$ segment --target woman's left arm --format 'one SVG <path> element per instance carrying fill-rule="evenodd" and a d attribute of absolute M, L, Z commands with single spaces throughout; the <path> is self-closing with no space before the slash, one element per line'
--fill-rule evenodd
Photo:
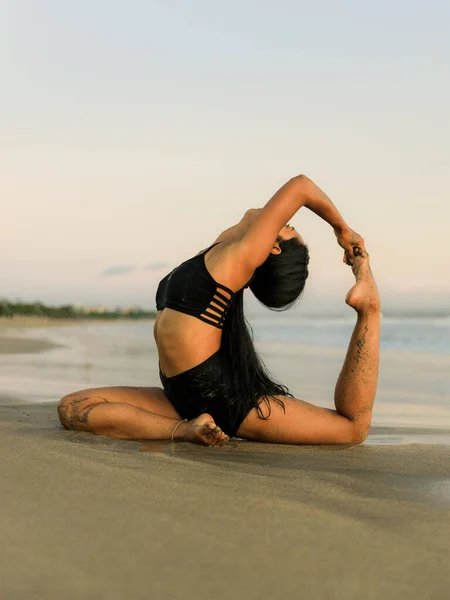
<path fill-rule="evenodd" d="M 360 254 L 365 250 L 363 238 L 348 226 L 331 200 L 314 182 L 307 178 L 305 184 L 308 189 L 304 206 L 309 209 L 323 219 L 333 227 L 338 243 L 345 251 L 345 260 L 351 265 L 353 257 Z M 359 247 L 359 251 L 354 249 Z"/>
<path fill-rule="evenodd" d="M 303 175 L 302 177 L 301 184 L 303 186 L 304 202 L 304 206 L 320 217 L 333 227 L 335 232 L 340 232 L 349 229 L 345 221 L 329 197 L 310 179 Z"/>

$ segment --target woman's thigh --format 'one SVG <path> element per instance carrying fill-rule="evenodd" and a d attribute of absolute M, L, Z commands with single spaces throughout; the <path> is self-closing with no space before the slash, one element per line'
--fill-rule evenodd
<path fill-rule="evenodd" d="M 256 441 L 289 444 L 346 444 L 361 443 L 367 435 L 367 431 L 361 431 L 357 421 L 353 422 L 335 410 L 320 407 L 304 401 L 284 396 L 277 396 L 283 403 L 285 408 L 278 402 L 270 400 L 270 413 L 265 401 L 260 406 L 266 419 L 262 419 L 255 408 L 251 410 L 237 432 L 237 437 Z"/>
<path fill-rule="evenodd" d="M 82 423 L 84 416 L 93 405 L 103 403 L 122 403 L 131 405 L 149 412 L 154 413 L 170 418 L 179 419 L 179 415 L 167 397 L 163 389 L 158 387 L 142 387 L 118 386 L 114 387 L 91 388 L 75 392 L 67 395 L 62 398 L 59 403 L 58 410 L 59 417 L 62 425 L 69 429 L 78 429 L 78 422 Z"/>

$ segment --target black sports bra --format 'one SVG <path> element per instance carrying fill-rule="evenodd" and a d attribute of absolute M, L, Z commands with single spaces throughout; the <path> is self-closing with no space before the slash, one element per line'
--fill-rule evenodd
<path fill-rule="evenodd" d="M 177 267 L 160 281 L 156 295 L 156 306 L 158 311 L 166 308 L 170 308 L 186 314 L 194 316 L 202 321 L 220 329 L 223 328 L 226 316 L 235 295 L 233 291 L 224 285 L 217 283 L 206 268 L 205 255 L 209 250 L 220 242 L 217 242 L 200 254 L 189 259 Z M 226 292 L 229 296 L 222 293 Z"/>

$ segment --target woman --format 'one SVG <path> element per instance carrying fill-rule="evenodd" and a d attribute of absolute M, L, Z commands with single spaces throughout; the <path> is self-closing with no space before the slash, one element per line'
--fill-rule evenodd
<path fill-rule="evenodd" d="M 307 176 L 301 175 L 290 179 L 262 209 L 249 210 L 238 224 L 224 231 L 210 247 L 176 268 L 160 282 L 156 297 L 158 313 L 154 326 L 154 334 L 158 350 L 162 388 L 111 387 L 85 390 L 63 397 L 59 405 L 59 417 L 64 427 L 124 439 L 177 439 L 209 445 L 222 445 L 232 436 L 258 441 L 295 444 L 341 444 L 362 442 L 368 435 L 378 378 L 380 306 L 379 296 L 362 238 L 349 228 L 329 198 Z M 347 294 L 346 302 L 357 311 L 357 320 L 343 367 L 335 388 L 335 410 L 324 409 L 292 397 L 287 388 L 272 381 L 256 352 L 243 315 L 243 292 L 248 286 L 258 299 L 269 308 L 282 309 L 291 306 L 302 292 L 308 273 L 308 251 L 300 235 L 287 223 L 304 205 L 332 226 L 338 242 L 344 250 L 344 262 L 351 266 L 357 282 Z"/>

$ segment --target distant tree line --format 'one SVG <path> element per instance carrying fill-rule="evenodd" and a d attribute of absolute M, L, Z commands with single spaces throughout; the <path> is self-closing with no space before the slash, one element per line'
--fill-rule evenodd
<path fill-rule="evenodd" d="M 114 309 L 76 307 L 70 304 L 59 306 L 49 306 L 40 302 L 26 303 L 18 301 L 12 302 L 5 300 L 0 300 L 0 317 L 12 317 L 16 316 L 33 317 L 43 317 L 53 319 L 113 319 L 134 319 L 153 318 L 157 315 L 155 312 L 136 307 L 125 309 L 118 308 Z"/>

